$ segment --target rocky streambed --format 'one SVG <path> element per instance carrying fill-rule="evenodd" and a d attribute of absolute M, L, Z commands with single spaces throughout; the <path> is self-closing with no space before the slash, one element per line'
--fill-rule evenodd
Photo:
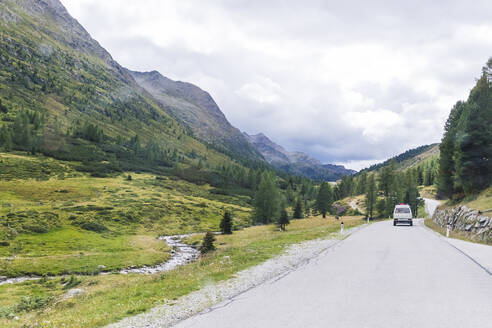
<path fill-rule="evenodd" d="M 190 245 L 183 243 L 182 239 L 191 235 L 186 235 L 164 236 L 158 238 L 161 240 L 165 240 L 168 245 L 173 248 L 171 252 L 171 256 L 169 260 L 165 262 L 155 266 L 147 266 L 136 268 L 123 269 L 119 272 L 122 274 L 134 273 L 143 274 L 150 274 L 167 271 L 171 270 L 179 266 L 195 261 L 198 257 L 200 253 L 196 248 Z"/>
<path fill-rule="evenodd" d="M 151 274 L 168 271 L 185 264 L 195 261 L 200 254 L 199 250 L 195 247 L 182 242 L 183 238 L 193 235 L 191 234 L 182 235 L 162 236 L 157 239 L 164 240 L 172 248 L 171 252 L 171 256 L 166 262 L 153 266 L 134 267 L 123 269 L 119 271 L 115 271 L 101 272 L 101 274 L 113 274 L 117 273 L 122 274 L 127 274 L 131 273 L 138 274 Z M 32 276 L 28 276 L 11 278 L 0 276 L 0 285 L 18 283 L 30 280 L 40 279 L 42 277 Z"/>

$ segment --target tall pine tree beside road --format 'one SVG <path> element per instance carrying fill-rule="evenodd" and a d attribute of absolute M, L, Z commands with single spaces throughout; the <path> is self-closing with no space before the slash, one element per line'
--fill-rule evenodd
<path fill-rule="evenodd" d="M 326 218 L 326 214 L 331 210 L 331 208 L 333 201 L 333 191 L 331 187 L 327 182 L 323 182 L 320 187 L 316 201 L 316 205 L 317 209 L 322 215 L 323 218 Z"/>
<path fill-rule="evenodd" d="M 492 57 L 483 69 L 481 78 L 477 82 L 466 102 L 459 102 L 453 107 L 445 126 L 445 133 L 440 148 L 440 156 L 438 182 L 438 191 L 441 196 L 458 199 L 478 193 L 492 184 Z"/>
<path fill-rule="evenodd" d="M 366 190 L 366 199 L 365 197 L 366 204 L 367 216 L 371 218 L 373 217 L 374 209 L 376 204 L 377 192 L 376 184 L 374 174 L 371 174 L 368 180 L 368 182 Z"/>

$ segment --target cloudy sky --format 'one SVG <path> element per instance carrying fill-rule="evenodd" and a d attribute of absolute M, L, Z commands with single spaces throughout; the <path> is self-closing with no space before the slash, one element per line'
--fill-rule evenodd
<path fill-rule="evenodd" d="M 466 98 L 487 59 L 492 55 L 492 0 L 459 1 L 367 1 L 225 0 L 221 1 L 149 0 L 61 0 L 69 11 L 113 56 L 119 63 L 131 69 L 143 71 L 157 70 L 169 78 L 193 83 L 210 92 L 232 124 L 249 134 L 263 132 L 272 139 L 290 150 L 304 151 L 324 162 L 344 164 L 348 167 L 358 169 L 423 144 L 438 142 L 442 134 L 442 126 L 453 104 L 458 100 Z"/>

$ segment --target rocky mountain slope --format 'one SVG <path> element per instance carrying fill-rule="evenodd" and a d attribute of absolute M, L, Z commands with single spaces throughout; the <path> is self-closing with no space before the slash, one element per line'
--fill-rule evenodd
<path fill-rule="evenodd" d="M 130 72 L 139 85 L 147 91 L 175 118 L 184 125 L 191 129 L 194 136 L 208 143 L 244 158 L 263 159 L 259 153 L 246 139 L 239 130 L 231 125 L 223 114 L 214 100 L 209 93 L 190 83 L 178 81 L 174 81 L 162 75 L 156 71 L 150 72 Z"/>
<path fill-rule="evenodd" d="M 97 173 L 114 170 L 147 170 L 163 172 L 179 165 L 186 167 L 206 167 L 212 169 L 220 165 L 232 165 L 236 157 L 223 147 L 212 147 L 193 135 L 173 108 L 156 99 L 136 82 L 131 72 L 118 64 L 104 48 L 99 45 L 76 20 L 72 18 L 59 0 L 3 0 L 0 4 L 0 148 L 7 150 L 23 150 L 47 155 L 58 159 L 82 162 L 85 170 Z M 174 103 L 191 108 L 193 104 L 207 108 L 210 117 L 216 117 L 218 121 L 227 122 L 214 103 L 209 95 L 190 85 L 186 85 L 179 94 L 180 87 L 172 89 L 169 97 Z M 249 150 L 244 156 L 256 160 L 261 158 L 239 132 L 228 126 L 230 144 L 237 138 L 238 148 Z"/>
<path fill-rule="evenodd" d="M 281 146 L 275 143 L 262 133 L 255 135 L 250 135 L 244 133 L 250 143 L 256 147 L 256 148 L 271 165 L 288 173 L 306 176 L 313 179 L 320 180 L 334 181 L 339 179 L 345 175 L 350 175 L 356 173 L 356 171 L 348 169 L 341 165 L 323 164 L 319 161 L 302 152 L 290 152 L 286 150 Z"/>

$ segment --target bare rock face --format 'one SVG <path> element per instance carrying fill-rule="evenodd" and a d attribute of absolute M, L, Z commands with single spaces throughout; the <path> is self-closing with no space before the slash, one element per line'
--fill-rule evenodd
<path fill-rule="evenodd" d="M 323 164 L 318 160 L 302 152 L 290 152 L 274 142 L 262 133 L 255 135 L 249 135 L 244 133 L 250 143 L 254 145 L 256 148 L 271 165 L 288 173 L 305 176 L 314 179 L 319 180 L 334 181 L 339 179 L 345 175 L 350 175 L 356 173 L 356 171 L 348 169 L 340 165 L 327 164 Z"/>
<path fill-rule="evenodd" d="M 468 235 L 473 240 L 489 242 L 492 242 L 492 218 L 484 215 L 479 211 L 471 209 L 466 206 L 460 206 L 449 209 L 437 209 L 433 216 L 433 221 L 444 228 L 449 224 L 453 231 L 460 231 Z"/>
<path fill-rule="evenodd" d="M 174 81 L 162 75 L 156 71 L 150 72 L 129 72 L 140 86 L 153 96 L 168 111 L 179 121 L 189 128 L 193 132 L 194 136 L 206 142 L 240 156 L 252 159 L 263 160 L 261 155 L 249 143 L 239 130 L 230 124 L 222 112 L 209 93 L 190 83 L 178 81 Z"/>

